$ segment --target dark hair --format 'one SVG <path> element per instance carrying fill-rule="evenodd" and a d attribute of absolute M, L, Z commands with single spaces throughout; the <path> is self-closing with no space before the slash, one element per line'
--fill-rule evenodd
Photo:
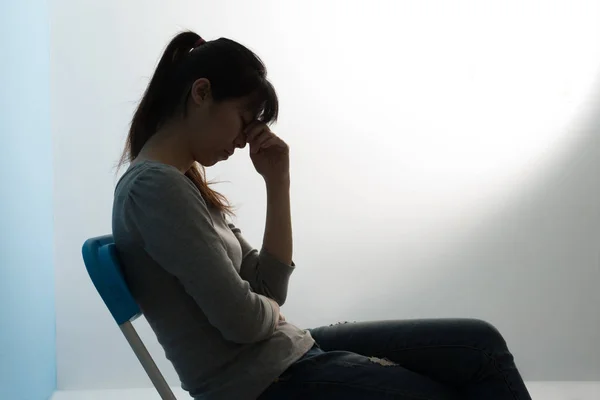
<path fill-rule="evenodd" d="M 185 116 L 187 103 L 193 82 L 200 78 L 207 78 L 211 83 L 211 92 L 213 100 L 217 102 L 235 98 L 248 97 L 250 101 L 249 106 L 257 119 L 265 123 L 275 122 L 278 115 L 278 100 L 274 87 L 266 78 L 266 68 L 260 59 L 251 50 L 236 42 L 225 38 L 204 42 L 198 34 L 189 31 L 177 34 L 167 46 L 160 60 L 149 84 L 132 119 L 126 144 L 119 165 L 134 161 L 146 142 L 171 118 L 177 115 Z M 223 212 L 232 214 L 232 207 L 224 196 L 210 188 L 206 180 L 204 167 L 196 162 L 185 174 L 200 191 L 205 200 Z"/>

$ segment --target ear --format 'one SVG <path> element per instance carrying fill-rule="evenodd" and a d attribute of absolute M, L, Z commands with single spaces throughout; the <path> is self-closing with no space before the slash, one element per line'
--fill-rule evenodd
<path fill-rule="evenodd" d="M 192 85 L 191 93 L 190 97 L 193 103 L 197 105 L 203 104 L 207 100 L 211 98 L 211 84 L 209 80 L 205 78 L 198 78 Z"/>

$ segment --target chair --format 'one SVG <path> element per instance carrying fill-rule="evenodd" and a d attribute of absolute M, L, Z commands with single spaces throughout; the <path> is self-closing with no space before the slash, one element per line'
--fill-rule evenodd
<path fill-rule="evenodd" d="M 107 235 L 89 239 L 85 242 L 82 249 L 83 259 L 89 275 L 94 285 L 146 372 L 153 384 L 163 400 L 177 400 L 137 333 L 131 322 L 141 315 L 141 311 L 130 292 L 124 279 L 118 259 L 116 249 L 112 235 Z"/>

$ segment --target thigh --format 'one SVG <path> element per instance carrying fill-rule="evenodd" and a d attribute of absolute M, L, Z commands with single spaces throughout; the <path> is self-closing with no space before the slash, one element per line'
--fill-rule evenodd
<path fill-rule="evenodd" d="M 430 377 L 446 384 L 459 387 L 473 380 L 492 363 L 500 361 L 506 364 L 513 362 L 512 356 L 508 351 L 504 340 L 497 330 L 490 324 L 476 319 L 415 319 L 411 320 L 394 320 L 371 322 L 347 323 L 309 329 L 315 340 L 325 351 L 334 350 L 350 351 L 367 356 L 386 358 L 408 369 Z"/>
<path fill-rule="evenodd" d="M 308 355 L 294 364 L 273 384 L 260 396 L 258 400 L 291 400 L 295 399 L 328 400 L 334 399 L 357 400 L 456 400 L 464 398 L 457 391 L 431 379 L 416 373 L 398 365 L 392 366 L 385 366 L 371 361 L 368 357 L 345 351 L 332 351 L 326 352 L 319 350 Z"/>

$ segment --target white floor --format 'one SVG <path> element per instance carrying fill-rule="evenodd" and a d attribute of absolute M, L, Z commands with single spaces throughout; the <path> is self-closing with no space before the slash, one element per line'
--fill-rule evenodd
<path fill-rule="evenodd" d="M 596 382 L 529 382 L 527 385 L 533 400 L 600 400 L 600 381 Z M 129 389 L 125 390 L 107 390 L 85 391 L 60 391 L 55 393 L 51 400 L 104 400 L 108 399 L 115 400 L 160 400 L 158 394 L 152 389 Z M 180 400 L 189 400 L 191 399 L 181 388 L 173 388 L 174 395 Z"/>

